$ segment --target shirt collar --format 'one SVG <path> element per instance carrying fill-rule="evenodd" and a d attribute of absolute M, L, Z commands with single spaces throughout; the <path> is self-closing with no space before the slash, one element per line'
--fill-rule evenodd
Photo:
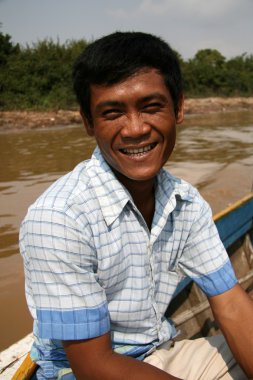
<path fill-rule="evenodd" d="M 155 197 L 156 206 L 155 207 L 155 214 L 153 220 L 151 234 L 151 241 L 155 241 L 164 227 L 167 222 L 169 214 L 171 214 L 179 201 L 188 202 L 192 202 L 193 198 L 193 194 L 191 192 L 191 186 L 186 182 L 178 178 L 173 176 L 165 169 L 161 169 L 157 176 L 157 183 Z"/>
<path fill-rule="evenodd" d="M 118 181 L 110 167 L 104 159 L 100 150 L 97 146 L 87 166 L 87 172 L 90 178 L 90 182 L 93 189 L 95 193 L 99 203 L 105 220 L 109 227 L 118 217 L 127 203 L 129 202 L 133 202 L 132 198 L 130 194 L 124 186 Z"/>
<path fill-rule="evenodd" d="M 161 169 L 157 176 L 157 181 L 158 185 L 156 191 L 156 198 L 159 198 L 165 208 L 167 202 L 172 200 L 174 198 L 179 198 L 183 201 L 193 201 L 193 195 L 191 191 L 191 187 L 188 183 L 183 180 L 172 175 L 165 169 Z"/>
<path fill-rule="evenodd" d="M 125 187 L 118 181 L 110 167 L 105 160 L 99 148 L 97 146 L 90 160 L 87 165 L 87 172 L 90 178 L 90 182 L 98 200 L 105 220 L 109 227 L 118 217 L 128 202 L 134 204 L 132 197 Z M 193 197 L 189 189 L 189 184 L 173 176 L 164 169 L 161 169 L 157 176 L 156 198 L 156 212 L 154 218 L 153 225 L 157 227 L 160 230 L 166 221 L 169 213 L 173 211 L 176 205 L 177 199 L 181 199 L 183 201 L 192 201 Z M 161 210 L 160 214 L 157 210 Z"/>

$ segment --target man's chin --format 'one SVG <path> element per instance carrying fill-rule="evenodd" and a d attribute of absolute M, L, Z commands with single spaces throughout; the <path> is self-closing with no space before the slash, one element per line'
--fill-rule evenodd
<path fill-rule="evenodd" d="M 151 173 L 142 173 L 144 172 L 139 173 L 127 172 L 123 171 L 121 172 L 114 169 L 113 170 L 114 172 L 119 181 L 123 183 L 128 181 L 129 182 L 136 182 L 140 183 L 154 180 L 157 174 L 157 171 L 155 171 Z"/>

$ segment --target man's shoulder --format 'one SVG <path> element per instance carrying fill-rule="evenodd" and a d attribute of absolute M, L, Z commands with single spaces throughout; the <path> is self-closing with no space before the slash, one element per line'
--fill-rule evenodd
<path fill-rule="evenodd" d="M 87 197 L 89 193 L 89 185 L 90 179 L 87 173 L 87 167 L 89 160 L 79 163 L 72 171 L 62 176 L 49 186 L 37 199 L 30 207 L 30 209 L 41 208 L 64 209 L 68 207 L 71 203 L 76 202 L 80 202 L 80 196 Z"/>

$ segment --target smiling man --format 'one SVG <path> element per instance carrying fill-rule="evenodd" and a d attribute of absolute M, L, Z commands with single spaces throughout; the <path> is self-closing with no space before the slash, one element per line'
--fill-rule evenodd
<path fill-rule="evenodd" d="M 34 320 L 34 343 L 31 357 L 40 365 L 35 378 L 46 379 L 134 380 L 171 379 L 245 379 L 253 376 L 253 307 L 251 301 L 238 284 L 226 252 L 219 239 L 208 205 L 191 185 L 169 174 L 163 167 L 173 151 L 176 137 L 176 125 L 183 121 L 183 97 L 180 67 L 175 53 L 164 41 L 152 35 L 133 32 L 117 33 L 102 38 L 89 45 L 76 62 L 73 73 L 74 84 L 84 125 L 89 135 L 95 137 L 97 146 L 90 160 L 80 163 L 73 171 L 57 181 L 31 206 L 22 225 L 20 244 L 25 266 L 27 301 Z M 191 277 L 207 295 L 214 314 L 219 323 L 228 343 L 221 337 L 204 338 L 193 341 L 186 340 L 172 344 L 176 329 L 164 315 L 179 282 L 186 276 Z"/>

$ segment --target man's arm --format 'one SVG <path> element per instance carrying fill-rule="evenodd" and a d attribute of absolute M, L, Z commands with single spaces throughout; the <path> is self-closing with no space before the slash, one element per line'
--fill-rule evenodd
<path fill-rule="evenodd" d="M 91 339 L 78 341 L 64 341 L 63 345 L 72 369 L 75 375 L 78 380 L 138 380 L 178 380 L 178 378 L 170 375 L 151 365 L 126 356 L 114 353 L 111 347 L 111 342 L 110 333 L 108 333 L 99 337 Z"/>
<path fill-rule="evenodd" d="M 223 333 L 235 358 L 249 378 L 253 378 L 253 361 L 252 357 L 253 353 L 253 303 L 249 296 L 243 290 L 240 285 L 235 285 L 233 288 L 220 295 L 209 297 L 209 301 L 215 318 L 218 322 Z"/>

